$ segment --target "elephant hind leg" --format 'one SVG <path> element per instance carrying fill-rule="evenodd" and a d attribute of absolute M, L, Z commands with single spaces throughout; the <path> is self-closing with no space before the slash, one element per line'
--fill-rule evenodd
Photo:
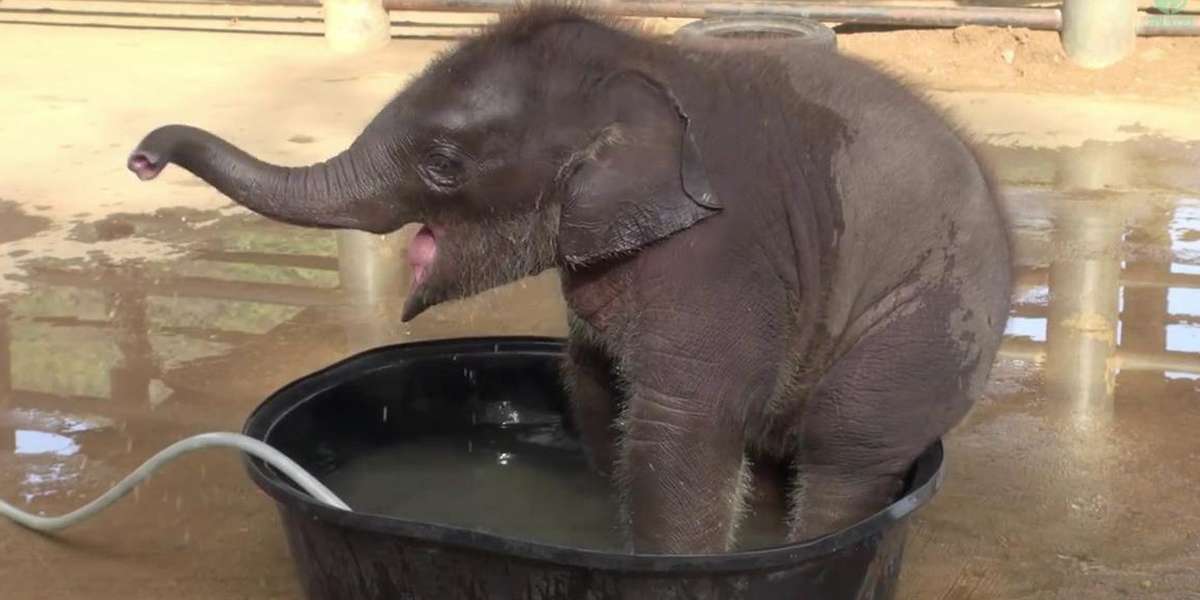
<path fill-rule="evenodd" d="M 924 294 L 921 302 L 865 336 L 821 378 L 796 424 L 795 467 L 790 506 L 790 539 L 798 542 L 841 530 L 885 508 L 901 493 L 905 476 L 921 453 L 960 422 L 982 390 L 1000 338 L 981 315 L 959 308 L 959 298 L 949 293 Z"/>

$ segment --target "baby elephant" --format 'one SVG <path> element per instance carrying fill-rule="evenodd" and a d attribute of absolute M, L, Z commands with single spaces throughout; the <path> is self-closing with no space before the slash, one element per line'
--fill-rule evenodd
<path fill-rule="evenodd" d="M 408 249 L 413 281 L 402 315 L 406 321 L 435 306 L 557 267 L 571 321 L 565 377 L 576 423 L 594 465 L 617 482 L 631 550 L 643 553 L 710 553 L 731 549 L 759 465 L 786 473 L 789 539 L 800 541 L 853 524 L 893 501 L 913 460 L 961 420 L 984 388 L 1006 323 L 1010 294 L 1010 246 L 995 186 L 973 150 L 935 111 L 907 89 L 860 63 L 827 51 L 789 57 L 660 42 L 615 22 L 565 7 L 537 6 L 516 11 L 437 60 L 383 108 L 347 150 L 325 162 L 300 169 L 266 164 L 208 132 L 179 124 L 153 130 L 129 157 L 128 166 L 144 181 L 174 162 L 252 211 L 294 225 L 386 233 L 413 222 L 423 223 Z"/>

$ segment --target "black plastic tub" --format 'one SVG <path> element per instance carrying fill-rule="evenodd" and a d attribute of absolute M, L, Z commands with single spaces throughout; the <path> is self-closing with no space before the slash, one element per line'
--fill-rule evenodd
<path fill-rule="evenodd" d="M 882 600 L 893 598 L 902 560 L 909 516 L 932 497 L 941 485 L 943 455 L 940 443 L 930 448 L 913 467 L 904 496 L 888 508 L 848 529 L 809 542 L 717 555 L 686 556 L 638 555 L 556 545 L 464 528 L 330 508 L 307 495 L 281 474 L 258 459 L 246 458 L 251 479 L 275 500 L 298 573 L 308 598 L 316 600 L 558 600 L 595 600 L 624 598 Z M 348 359 L 299 380 L 276 392 L 248 418 L 244 433 L 278 448 L 322 480 L 351 458 L 409 436 L 506 426 L 519 428 L 526 415 L 561 418 L 565 399 L 559 387 L 558 366 L 565 341 L 551 338 L 506 337 L 444 340 L 382 347 Z M 489 413 L 480 406 L 502 407 Z"/>

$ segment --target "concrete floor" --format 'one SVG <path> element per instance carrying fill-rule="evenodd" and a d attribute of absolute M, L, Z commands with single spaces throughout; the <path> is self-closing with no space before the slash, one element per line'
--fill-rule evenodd
<path fill-rule="evenodd" d="M 177 168 L 143 185 L 123 170 L 125 154 L 146 131 L 162 123 L 183 121 L 213 129 L 267 159 L 294 165 L 320 160 L 347 143 L 386 97 L 443 45 L 433 42 L 397 42 L 380 60 L 329 57 L 318 38 L 0 26 L 0 104 L 9 116 L 0 123 L 0 497 L 49 514 L 66 513 L 96 496 L 158 450 L 189 434 L 236 429 L 265 395 L 296 377 L 375 344 L 473 334 L 563 334 L 563 314 L 552 273 L 435 310 L 411 323 L 399 324 L 395 306 L 378 301 L 403 295 L 403 278 L 391 267 L 409 232 L 382 239 L 296 230 L 245 214 Z M 980 137 L 1003 180 L 1018 249 L 1020 280 L 1010 337 L 986 398 L 949 440 L 946 488 L 916 519 L 902 579 L 900 599 L 1200 599 L 1200 386 L 1200 151 L 1194 110 L 1105 99 L 943 89 L 933 97 Z M 72 598 L 296 598 L 299 593 L 273 507 L 248 481 L 235 455 L 216 451 L 186 457 L 92 522 L 50 538 L 0 523 L 0 598 L 26 600 Z"/>

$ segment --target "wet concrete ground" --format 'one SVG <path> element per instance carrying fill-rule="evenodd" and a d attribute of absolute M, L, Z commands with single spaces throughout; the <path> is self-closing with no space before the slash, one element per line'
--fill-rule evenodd
<path fill-rule="evenodd" d="M 318 159 L 345 142 L 396 83 L 390 76 L 423 63 L 435 46 L 416 44 L 386 66 L 327 64 L 311 41 L 239 41 L 238 53 L 211 54 L 216 42 L 157 41 L 194 70 L 181 75 L 162 65 L 98 75 L 91 70 L 129 62 L 147 42 L 93 35 L 93 51 L 42 58 L 78 65 L 78 81 L 37 76 L 28 46 L 4 47 L 5 34 L 35 35 L 13 26 L 0 35 L 7 80 L 24 84 L 0 91 L 5 106 L 34 107 L 22 123 L 0 121 L 0 144 L 11 167 L 0 188 L 0 260 L 4 296 L 0 307 L 0 496 L 54 515 L 82 506 L 167 444 L 197 432 L 240 429 L 244 417 L 268 394 L 286 382 L 358 351 L 383 343 L 476 334 L 563 334 L 563 314 L 553 273 L 434 310 L 409 324 L 398 323 L 404 279 L 394 260 L 409 232 L 386 238 L 297 230 L 245 214 L 175 169 L 153 185 L 139 185 L 122 173 L 124 154 L 148 127 L 178 119 L 226 130 L 269 159 L 299 163 Z M 987 396 L 948 441 L 946 488 L 918 517 L 909 544 L 900 597 L 906 600 L 1097 598 L 1179 599 L 1200 597 L 1200 387 L 1200 146 L 1143 128 L 1164 114 L 1156 107 L 1107 120 L 1063 114 L 1051 128 L 1036 99 L 950 93 L 945 100 L 988 142 L 987 151 L 1004 181 L 1021 273 L 1011 333 Z M 250 483 L 233 453 L 213 451 L 184 458 L 97 519 L 51 539 L 0 523 L 0 598 L 296 598 L 299 592 L 272 506 Z M 270 61 L 310 67 L 278 76 L 267 90 L 254 83 Z M 203 93 L 222 77 L 246 86 L 241 98 Z M 35 30 L 42 42 L 62 41 L 64 31 Z"/>

